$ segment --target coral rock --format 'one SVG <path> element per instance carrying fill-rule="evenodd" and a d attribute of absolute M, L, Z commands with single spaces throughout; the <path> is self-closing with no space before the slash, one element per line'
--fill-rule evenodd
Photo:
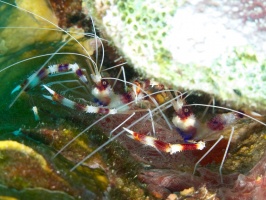
<path fill-rule="evenodd" d="M 112 0 L 100 0 L 94 1 L 84 0 L 84 6 L 95 19 L 102 32 L 132 65 L 140 72 L 149 77 L 155 78 L 162 83 L 167 83 L 173 86 L 193 90 L 200 90 L 214 95 L 223 100 L 234 101 L 235 105 L 245 105 L 253 108 L 264 109 L 266 93 L 264 89 L 265 83 L 265 39 L 265 12 L 266 6 L 263 1 L 178 1 L 172 0 L 168 1 L 140 0 L 136 1 Z"/>

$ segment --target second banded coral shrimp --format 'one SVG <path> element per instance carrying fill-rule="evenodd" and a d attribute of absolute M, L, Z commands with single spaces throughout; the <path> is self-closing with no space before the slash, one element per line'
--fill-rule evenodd
<path fill-rule="evenodd" d="M 86 111 L 99 114 L 86 114 L 92 116 L 89 126 L 65 144 L 63 148 L 55 149 L 59 152 L 55 156 L 67 150 L 72 142 L 76 141 L 79 136 L 90 130 L 98 124 L 110 137 L 106 143 L 98 147 L 90 154 L 82 158 L 77 156 L 75 162 L 79 163 L 71 169 L 76 171 L 79 165 L 84 165 L 85 160 L 89 159 L 94 153 L 104 149 L 106 145 L 115 140 L 120 141 L 138 161 L 145 163 L 145 168 L 173 169 L 177 172 L 192 172 L 199 159 L 216 142 L 220 135 L 224 135 L 224 139 L 219 141 L 218 145 L 224 141 L 222 146 L 215 146 L 212 152 L 202 159 L 206 164 L 212 164 L 204 169 L 210 169 L 219 167 L 224 155 L 231 155 L 234 151 L 229 149 L 229 153 L 224 153 L 227 145 L 234 147 L 240 141 L 247 138 L 252 128 L 261 129 L 257 123 L 249 121 L 248 115 L 261 120 L 262 116 L 245 111 L 224 110 L 229 112 L 222 112 L 218 106 L 215 114 L 209 113 L 200 121 L 201 116 L 204 110 L 199 108 L 200 104 L 192 106 L 200 100 L 192 100 L 198 96 L 192 93 L 189 97 L 177 95 L 175 91 L 169 91 L 157 84 L 146 80 L 136 81 L 129 79 L 131 82 L 116 78 L 116 75 L 104 76 L 100 75 L 101 69 L 100 59 L 94 61 L 90 56 L 102 48 L 101 40 L 92 29 L 89 49 L 85 48 L 89 53 L 84 53 L 84 44 L 82 39 L 78 40 L 82 45 L 73 39 L 62 48 L 67 52 L 59 51 L 60 47 L 64 45 L 64 41 L 54 45 L 41 44 L 48 52 L 38 52 L 38 54 L 51 54 L 55 56 L 49 61 L 49 57 L 37 62 L 28 64 L 34 68 L 23 67 L 24 72 L 17 76 L 9 89 L 5 91 L 5 95 L 12 93 L 7 102 L 13 106 L 8 110 L 24 110 L 20 108 L 28 95 L 32 96 L 31 104 L 38 104 L 37 108 L 47 111 L 54 109 L 59 112 L 65 112 L 65 116 L 69 114 L 77 118 L 76 124 L 79 126 Z M 137 176 L 147 185 L 154 177 L 147 177 L 147 172 Z M 72 53 L 73 49 L 69 50 L 70 46 L 75 46 L 83 58 L 78 57 Z M 32 112 L 29 108 L 29 114 L 24 117 L 33 120 Z M 77 33 L 68 32 L 66 41 Z M 25 90 L 16 101 L 12 102 L 18 93 Z M 16 66 L 1 72 L 15 75 L 8 70 L 16 68 Z M 41 122 L 45 117 L 43 111 L 39 113 Z M 197 181 L 190 181 L 191 186 L 196 186 Z M 179 191 L 185 188 L 172 189 L 169 191 Z M 156 190 L 154 181 L 151 192 Z M 30 15 L 35 21 L 39 17 Z M 113 84 L 116 79 L 118 82 L 114 88 Z M 188 149 L 195 150 L 179 152 Z M 237 166 L 230 171 L 236 171 Z M 9 59 L 5 66 L 12 61 Z M 163 182 L 158 181 L 157 186 Z M 93 102 L 93 98 L 99 100 Z M 207 100 L 204 106 L 212 107 L 206 104 Z M 58 64 L 63 62 L 68 64 Z M 120 101 L 121 97 L 125 101 Z M 224 182 L 227 183 L 226 176 Z M 56 27 L 57 31 L 61 29 Z M 17 59 L 21 61 L 22 57 Z M 214 161 L 218 163 L 215 166 Z"/>

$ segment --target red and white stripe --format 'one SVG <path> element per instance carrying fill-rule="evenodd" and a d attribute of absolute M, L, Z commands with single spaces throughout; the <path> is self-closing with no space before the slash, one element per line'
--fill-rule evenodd
<path fill-rule="evenodd" d="M 159 150 L 167 153 L 174 154 L 178 152 L 189 150 L 202 150 L 204 147 L 205 149 L 205 143 L 201 141 L 193 143 L 177 144 L 172 144 L 161 141 L 153 137 L 143 134 L 135 132 L 123 127 L 123 129 L 129 133 L 130 133 L 129 137 L 144 144 L 152 147 Z"/>

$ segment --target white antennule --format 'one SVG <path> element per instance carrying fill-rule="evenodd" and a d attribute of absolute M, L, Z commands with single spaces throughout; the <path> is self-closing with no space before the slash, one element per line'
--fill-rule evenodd
<path fill-rule="evenodd" d="M 232 127 L 229 139 L 227 144 L 226 149 L 224 153 L 224 154 L 221 164 L 219 168 L 219 173 L 221 178 L 221 182 L 223 185 L 223 181 L 222 168 L 227 154 L 231 141 L 234 131 L 234 127 Z"/>
<path fill-rule="evenodd" d="M 103 77 L 99 74 L 101 73 L 97 73 L 94 75 L 95 74 L 91 74 L 91 78 L 94 83 L 97 84 L 101 82 L 102 78 Z"/>

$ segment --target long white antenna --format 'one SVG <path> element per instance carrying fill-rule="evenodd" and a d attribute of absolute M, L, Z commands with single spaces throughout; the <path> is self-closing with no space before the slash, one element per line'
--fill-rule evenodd
<path fill-rule="evenodd" d="M 109 137 L 111 137 L 113 133 L 114 132 L 125 123 L 131 118 L 135 115 L 135 112 L 133 113 L 126 119 L 120 124 L 110 132 Z"/>
<path fill-rule="evenodd" d="M 22 60 L 21 60 L 6 67 L 0 70 L 0 73 L 18 64 L 31 60 L 42 57 L 54 55 L 54 54 L 57 55 L 75 55 L 83 57 L 90 59 L 91 62 L 94 62 L 91 58 L 83 54 L 76 53 L 70 52 L 59 52 L 61 53 L 57 52 L 59 53 L 50 53 L 36 56 L 32 57 Z"/>
<path fill-rule="evenodd" d="M 222 140 L 224 136 L 222 135 L 221 135 L 218 140 L 214 143 L 210 149 L 199 159 L 195 165 L 193 172 L 193 177 L 196 171 L 196 169 L 199 164 L 206 156 L 207 155 L 211 152 L 209 151 L 213 151 L 212 150 L 220 141 L 221 140 Z"/>
<path fill-rule="evenodd" d="M 235 113 L 242 115 L 255 121 L 265 126 L 266 126 L 266 124 L 261 121 L 257 119 L 242 112 L 236 111 L 236 110 L 224 107 L 211 105 L 201 104 L 192 104 L 188 105 L 184 105 L 187 106 L 201 106 L 208 107 L 212 107 L 225 110 L 234 112 Z"/>
<path fill-rule="evenodd" d="M 91 18 L 93 28 L 95 39 L 96 43 L 95 41 L 96 51 L 96 61 L 95 70 L 95 74 L 98 74 L 99 72 L 98 68 L 97 70 L 98 56 L 98 36 L 96 34 L 96 30 L 94 24 L 93 18 L 90 16 L 90 20 Z"/>

